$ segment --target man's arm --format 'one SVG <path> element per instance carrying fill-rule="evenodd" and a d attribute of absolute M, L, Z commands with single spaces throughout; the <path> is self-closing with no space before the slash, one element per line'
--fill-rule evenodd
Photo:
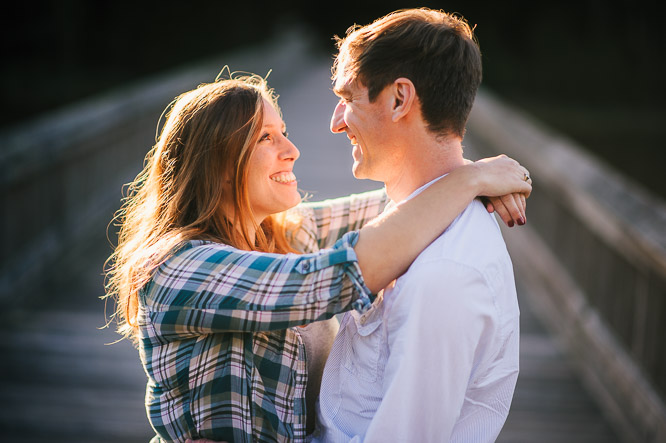
<path fill-rule="evenodd" d="M 382 402 L 365 435 L 365 442 L 395 441 L 399 442 L 418 441 L 448 441 L 464 402 L 466 390 L 474 369 L 474 362 L 484 350 L 484 336 L 493 327 L 494 307 L 490 290 L 485 280 L 477 271 L 453 262 L 438 260 L 417 265 L 419 272 L 404 281 L 400 296 L 393 305 L 387 320 L 390 353 L 385 371 Z"/>

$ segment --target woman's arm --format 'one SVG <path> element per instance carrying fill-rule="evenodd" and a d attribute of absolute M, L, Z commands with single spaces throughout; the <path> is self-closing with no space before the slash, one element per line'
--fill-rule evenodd
<path fill-rule="evenodd" d="M 476 164 L 459 168 L 437 182 L 409 201 L 397 205 L 360 230 L 347 233 L 331 248 L 311 254 L 272 254 L 239 250 L 226 245 L 202 242 L 191 242 L 172 256 L 157 269 L 151 281 L 141 292 L 142 305 L 146 307 L 147 319 L 158 334 L 164 338 L 202 335 L 213 332 L 277 330 L 328 318 L 352 307 L 362 312 L 370 306 L 374 294 L 403 273 L 423 249 L 442 233 L 477 195 L 503 195 L 515 192 L 529 193 L 532 187 L 521 179 L 527 171 L 509 158 L 501 158 L 487 164 Z"/>
<path fill-rule="evenodd" d="M 191 241 L 183 244 L 163 263 L 154 272 L 152 279 L 140 292 L 140 305 L 146 308 L 138 323 L 151 327 L 157 335 L 169 340 L 227 331 L 253 332 L 283 329 L 329 318 L 352 307 L 362 312 L 368 309 L 374 298 L 364 284 L 353 247 L 358 239 L 358 232 L 353 231 L 343 236 L 332 248 L 309 254 L 274 254 L 240 250 L 224 244 L 200 241 Z"/>
<path fill-rule="evenodd" d="M 371 191 L 323 201 L 303 203 L 296 210 L 303 219 L 303 223 L 294 236 L 295 248 L 305 250 L 302 246 L 309 244 L 316 244 L 318 249 L 329 248 L 347 232 L 360 229 L 366 224 L 378 216 L 383 210 L 388 200 L 385 190 L 380 188 L 379 190 Z"/>
<path fill-rule="evenodd" d="M 432 185 L 417 196 L 390 209 L 359 231 L 359 240 L 355 247 L 359 265 L 368 288 L 375 294 L 397 277 L 403 274 L 413 261 L 432 241 L 438 237 L 476 196 L 499 196 L 514 193 L 529 195 L 532 186 L 524 180 L 530 173 L 516 161 L 504 156 L 500 156 L 492 159 L 463 166 L 458 168 Z M 517 219 L 524 216 L 519 206 L 514 206 L 512 216 Z"/>
<path fill-rule="evenodd" d="M 360 229 L 381 214 L 389 200 L 384 188 L 373 191 L 320 201 L 303 203 L 296 209 L 306 221 L 294 235 L 294 247 L 300 250 L 309 250 L 306 245 L 316 244 L 319 250 L 330 247 L 347 232 Z M 516 222 L 520 225 L 525 224 L 525 198 L 523 194 L 516 193 L 496 197 L 484 198 L 484 202 L 489 212 L 496 212 L 506 225 L 512 227 Z M 466 160 L 466 164 L 474 164 L 471 160 Z M 490 159 L 481 159 L 481 163 L 485 162 Z"/>

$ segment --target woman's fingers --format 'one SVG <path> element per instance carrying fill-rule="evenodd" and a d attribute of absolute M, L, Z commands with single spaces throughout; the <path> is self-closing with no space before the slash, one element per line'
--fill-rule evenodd
<path fill-rule="evenodd" d="M 492 203 L 488 197 L 480 197 L 481 202 L 484 204 L 488 213 L 493 213 L 494 211 L 494 207 Z"/>
<path fill-rule="evenodd" d="M 501 197 L 491 197 L 488 199 L 494 211 L 502 220 L 507 226 L 512 227 L 516 224 L 521 225 L 526 224 L 525 205 L 524 195 L 520 194 L 509 194 Z M 488 211 L 493 212 L 489 207 L 489 205 L 486 205 Z"/>
<path fill-rule="evenodd" d="M 513 227 L 515 222 L 514 221 L 509 213 L 508 209 L 505 206 L 500 197 L 490 197 L 489 200 L 491 205 L 494 211 L 507 226 Z"/>
<path fill-rule="evenodd" d="M 532 189 L 532 180 L 529 170 L 516 161 L 504 155 L 492 158 L 482 159 L 477 162 L 483 167 L 484 175 L 486 180 L 488 193 L 482 195 L 487 196 L 483 200 L 488 212 L 495 212 L 507 226 L 522 225 L 526 223 L 526 199 L 530 196 Z"/>
<path fill-rule="evenodd" d="M 524 225 L 526 221 L 525 207 L 523 206 L 521 198 L 520 199 L 521 194 L 515 193 L 510 195 L 501 197 L 503 202 L 504 202 L 512 217 L 515 222 L 520 225 Z M 508 204 L 504 201 L 506 200 Z"/>
<path fill-rule="evenodd" d="M 529 191 L 526 192 L 524 196 L 525 198 L 529 197 L 529 196 L 531 192 L 531 187 L 533 182 L 530 174 L 528 170 L 523 166 L 521 166 L 523 174 L 523 181 L 525 181 L 530 187 Z"/>

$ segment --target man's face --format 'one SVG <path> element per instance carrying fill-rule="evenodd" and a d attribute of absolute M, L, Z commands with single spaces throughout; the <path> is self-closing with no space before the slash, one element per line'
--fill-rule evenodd
<path fill-rule="evenodd" d="M 340 99 L 333 113 L 331 121 L 331 132 L 336 133 L 345 132 L 353 145 L 352 155 L 354 160 L 353 169 L 354 176 L 359 179 L 369 179 L 386 182 L 396 164 L 393 160 L 391 141 L 389 134 L 390 115 L 386 106 L 386 99 L 383 92 L 372 104 L 369 100 L 367 88 L 357 81 L 351 81 L 341 68 L 335 81 L 334 92 Z"/>

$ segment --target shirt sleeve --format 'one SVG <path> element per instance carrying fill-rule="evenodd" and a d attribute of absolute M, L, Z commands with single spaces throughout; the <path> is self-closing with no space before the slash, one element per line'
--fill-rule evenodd
<path fill-rule="evenodd" d="M 384 189 L 355 194 L 340 198 L 302 204 L 298 206 L 297 212 L 303 217 L 303 222 L 299 230 L 295 233 L 294 238 L 295 248 L 304 250 L 298 246 L 313 241 L 317 243 L 319 248 L 329 248 L 347 232 L 358 230 L 381 213 L 388 202 L 388 198 Z"/>
<path fill-rule="evenodd" d="M 364 283 L 353 247 L 358 239 L 358 232 L 350 232 L 341 238 L 332 248 L 309 254 L 273 254 L 239 250 L 223 244 L 199 242 L 189 242 L 158 268 L 152 279 L 140 293 L 141 300 L 156 334 L 167 339 L 171 336 L 182 337 L 229 331 L 262 331 L 283 329 L 329 318 L 338 313 L 351 308 L 364 312 L 371 306 L 374 297 Z"/>
<path fill-rule="evenodd" d="M 473 370 L 475 355 L 482 351 L 482 338 L 492 324 L 493 306 L 489 285 L 478 272 L 457 263 L 437 261 L 418 265 L 422 271 L 404 282 L 403 295 L 391 306 L 387 324 L 390 353 L 385 370 L 382 402 L 365 435 L 365 442 L 402 441 L 448 441 L 461 410 Z"/>

